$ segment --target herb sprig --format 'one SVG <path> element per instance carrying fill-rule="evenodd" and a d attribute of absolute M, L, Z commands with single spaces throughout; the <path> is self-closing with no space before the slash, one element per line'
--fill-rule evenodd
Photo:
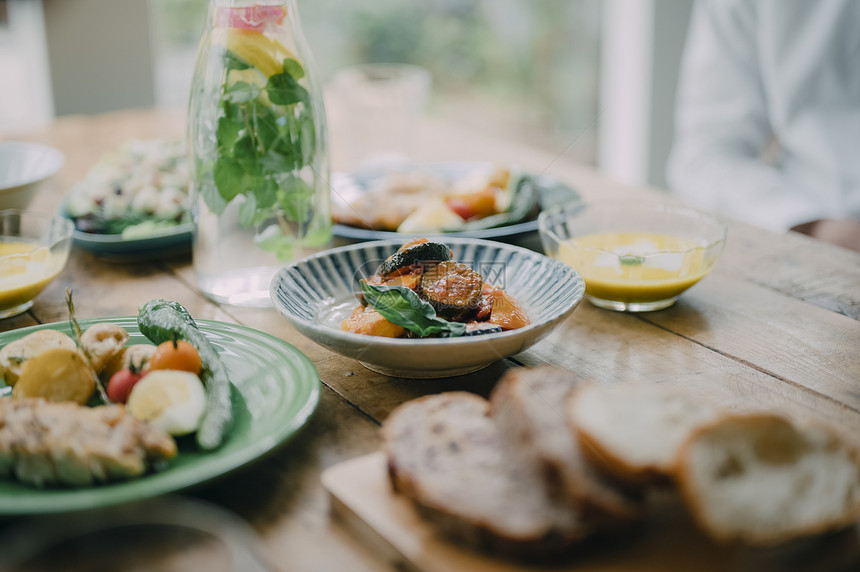
<path fill-rule="evenodd" d="M 272 252 L 282 261 L 292 259 L 295 243 L 291 227 L 305 227 L 313 217 L 314 189 L 298 175 L 298 171 L 313 162 L 316 145 L 316 132 L 310 94 L 298 81 L 306 75 L 302 65 L 294 59 L 284 58 L 281 72 L 270 76 L 263 87 L 244 81 L 230 81 L 231 72 L 253 69 L 250 65 L 228 50 L 224 56 L 227 78 L 222 89 L 216 134 L 217 158 L 211 167 L 215 188 L 202 188 L 201 193 L 211 211 L 221 214 L 229 202 L 239 196 L 245 197 L 239 208 L 239 222 L 246 227 L 259 226 L 273 219 L 278 223 L 269 225 L 256 237 L 255 243 L 263 250 Z"/>
<path fill-rule="evenodd" d="M 88 371 L 103 403 L 108 405 L 114 403 L 107 395 L 106 389 L 95 370 L 92 357 L 89 351 L 82 342 L 83 331 L 78 322 L 75 313 L 75 308 L 73 300 L 73 294 L 71 290 L 66 288 L 66 302 L 69 313 L 69 322 L 74 340 L 82 355 Z"/>
<path fill-rule="evenodd" d="M 421 299 L 409 288 L 397 285 L 378 286 L 369 284 L 363 279 L 360 283 L 363 296 L 367 303 L 389 321 L 399 325 L 416 334 L 420 337 L 424 337 L 434 334 L 447 334 L 451 337 L 458 337 L 464 335 L 466 328 L 465 324 L 458 322 L 451 322 L 438 317 L 432 305 Z"/>

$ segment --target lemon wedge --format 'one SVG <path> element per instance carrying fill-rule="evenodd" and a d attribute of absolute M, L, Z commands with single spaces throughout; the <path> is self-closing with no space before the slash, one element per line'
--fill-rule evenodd
<path fill-rule="evenodd" d="M 456 230 L 464 226 L 464 222 L 462 218 L 451 210 L 441 198 L 433 198 L 425 201 L 403 221 L 397 229 L 398 232 L 413 233 L 420 233 L 439 232 L 443 230 Z"/>
<path fill-rule="evenodd" d="M 198 376 L 189 372 L 173 370 L 156 370 L 147 374 L 133 388 L 126 404 L 127 411 L 135 418 L 146 421 L 156 428 L 175 436 L 183 435 L 196 431 L 205 412 L 206 395 L 203 385 Z"/>
<path fill-rule="evenodd" d="M 226 48 L 238 57 L 261 72 L 266 78 L 283 71 L 283 59 L 289 59 L 297 60 L 296 56 L 279 41 L 268 37 L 257 31 L 244 29 L 232 28 L 227 31 L 225 40 Z"/>

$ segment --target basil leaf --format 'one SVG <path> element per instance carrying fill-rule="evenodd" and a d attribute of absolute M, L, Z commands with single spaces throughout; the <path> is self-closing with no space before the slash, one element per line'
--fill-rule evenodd
<path fill-rule="evenodd" d="M 243 169 L 235 160 L 225 155 L 221 155 L 216 160 L 214 171 L 214 181 L 223 200 L 227 203 L 244 191 L 243 182 Z"/>
<path fill-rule="evenodd" d="M 274 150 L 270 149 L 260 160 L 260 164 L 269 171 L 275 173 L 288 173 L 301 168 L 297 157 L 285 155 Z"/>
<path fill-rule="evenodd" d="M 295 239 L 290 235 L 283 232 L 277 224 L 272 224 L 263 230 L 255 236 L 254 242 L 261 250 L 274 253 L 277 259 L 281 262 L 287 262 L 293 259 L 295 243 Z"/>
<path fill-rule="evenodd" d="M 391 322 L 397 324 L 422 337 L 440 333 L 447 333 L 452 337 L 462 336 L 465 332 L 465 324 L 457 322 L 451 322 L 437 317 L 435 310 L 429 303 L 421 299 L 411 290 L 403 286 L 377 286 L 369 284 L 362 280 L 360 284 L 363 296 L 370 306 Z"/>
<path fill-rule="evenodd" d="M 232 148 L 239 137 L 239 134 L 243 126 L 241 123 L 229 118 L 223 114 L 218 121 L 216 136 L 219 148 L 219 152 L 224 153 L 229 153 Z"/>
<path fill-rule="evenodd" d="M 283 68 L 284 72 L 289 74 L 296 79 L 300 79 L 304 77 L 305 73 L 303 68 L 299 62 L 290 58 L 288 58 L 283 61 Z"/>
<path fill-rule="evenodd" d="M 254 223 L 257 206 L 256 196 L 253 193 L 245 195 L 245 200 L 239 205 L 238 214 L 240 225 L 245 228 L 249 227 Z"/>
<path fill-rule="evenodd" d="M 286 218 L 291 221 L 303 223 L 309 221 L 313 212 L 314 189 L 300 178 L 292 175 L 285 175 L 279 178 L 278 202 Z"/>
<path fill-rule="evenodd" d="M 232 52 L 228 50 L 225 50 L 224 55 L 225 66 L 227 70 L 242 70 L 249 69 L 251 66 L 237 56 Z"/>
<path fill-rule="evenodd" d="M 287 105 L 309 101 L 309 95 L 306 89 L 298 84 L 295 78 L 288 73 L 281 73 L 270 76 L 266 86 L 266 90 L 272 103 L 280 105 Z"/>
<path fill-rule="evenodd" d="M 258 86 L 243 81 L 239 81 L 225 89 L 224 95 L 221 97 L 225 102 L 234 103 L 245 103 L 254 100 L 260 95 L 261 91 Z"/>

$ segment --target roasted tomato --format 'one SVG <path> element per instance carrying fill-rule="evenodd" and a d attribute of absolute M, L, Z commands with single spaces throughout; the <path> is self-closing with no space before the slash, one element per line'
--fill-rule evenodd
<path fill-rule="evenodd" d="M 447 206 L 464 220 L 467 221 L 474 218 L 483 218 L 492 215 L 496 213 L 496 191 L 491 186 L 480 191 L 466 194 L 458 194 L 449 196 L 446 200 Z"/>
<path fill-rule="evenodd" d="M 369 307 L 359 307 L 355 309 L 350 317 L 342 321 L 341 326 L 343 330 L 361 334 L 394 338 L 399 337 L 405 333 L 405 328 L 391 322 L 386 319 L 374 309 Z"/>
<path fill-rule="evenodd" d="M 517 302 L 517 301 L 503 290 L 498 289 L 493 291 L 492 296 L 493 302 L 489 322 L 500 326 L 505 330 L 521 328 L 530 324 L 530 320 L 526 312 Z"/>
<path fill-rule="evenodd" d="M 149 361 L 149 370 L 177 370 L 190 372 L 198 375 L 202 366 L 202 361 L 200 355 L 195 347 L 189 342 L 182 340 L 164 342 L 158 346 L 155 353 Z"/>

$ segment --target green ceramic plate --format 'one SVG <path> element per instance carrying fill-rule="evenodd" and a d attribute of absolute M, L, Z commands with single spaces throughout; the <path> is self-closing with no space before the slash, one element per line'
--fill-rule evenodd
<path fill-rule="evenodd" d="M 178 440 L 179 453 L 167 469 L 128 481 L 79 489 L 38 489 L 11 481 L 0 481 L 0 515 L 57 513 L 99 507 L 147 498 L 194 485 L 224 474 L 257 458 L 291 437 L 306 423 L 318 404 L 320 391 L 320 382 L 315 368 L 308 358 L 293 346 L 274 336 L 242 326 L 209 320 L 198 320 L 197 324 L 214 345 L 225 362 L 234 386 L 233 397 L 234 424 L 224 444 L 216 451 L 204 452 L 198 451 L 191 436 Z M 96 320 L 81 320 L 84 330 L 90 323 L 109 322 L 123 326 L 130 334 L 129 344 L 150 343 L 139 331 L 134 317 Z M 48 328 L 70 333 L 68 322 L 21 329 L 0 334 L 0 346 L 39 329 Z"/>

